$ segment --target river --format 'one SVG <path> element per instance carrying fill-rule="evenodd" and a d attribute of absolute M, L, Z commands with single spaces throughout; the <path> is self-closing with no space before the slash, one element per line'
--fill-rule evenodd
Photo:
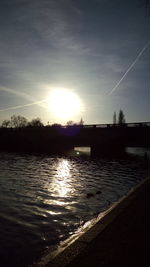
<path fill-rule="evenodd" d="M 136 157 L 133 156 L 125 159 L 115 160 L 117 159 L 92 159 L 89 157 L 54 157 L 46 155 L 35 155 L 4 153 L 0 153 L 0 266 L 7 267 L 18 267 L 27 266 L 35 261 L 43 255 L 48 249 L 53 248 L 72 235 L 88 221 L 101 212 L 107 209 L 110 205 L 129 192 L 129 190 L 147 176 L 149 170 L 145 167 L 144 158 Z"/>

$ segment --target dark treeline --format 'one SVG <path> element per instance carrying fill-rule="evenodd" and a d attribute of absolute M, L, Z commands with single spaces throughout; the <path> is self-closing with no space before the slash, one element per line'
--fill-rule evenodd
<path fill-rule="evenodd" d="M 26 152 L 36 152 L 60 153 L 72 149 L 72 141 L 73 137 L 78 135 L 83 124 L 82 118 L 79 123 L 75 123 L 72 121 L 68 121 L 65 127 L 60 124 L 55 123 L 51 125 L 48 124 L 44 126 L 40 118 L 36 118 L 29 121 L 24 117 L 19 115 L 14 115 L 8 120 L 4 120 L 1 125 L 0 130 L 0 151 Z"/>
<path fill-rule="evenodd" d="M 44 125 L 41 120 L 40 118 L 35 118 L 30 121 L 27 120 L 24 116 L 18 115 L 14 115 L 8 120 L 4 120 L 1 125 L 1 128 L 17 128 L 34 127 L 44 127 Z M 83 120 L 82 117 L 79 123 L 76 123 L 71 120 L 66 123 L 66 126 L 72 126 L 79 125 L 83 125 Z M 50 126 L 49 121 L 46 126 L 49 127 L 61 127 L 62 125 L 57 123 L 51 124 Z"/>

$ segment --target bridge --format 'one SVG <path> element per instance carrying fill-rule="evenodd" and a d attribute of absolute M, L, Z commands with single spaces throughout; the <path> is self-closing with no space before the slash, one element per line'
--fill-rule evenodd
<path fill-rule="evenodd" d="M 39 127 L 10 128 L 0 128 L 0 151 L 12 151 L 37 152 L 58 153 L 62 153 L 69 150 L 79 146 L 84 147 L 91 147 L 91 154 L 95 156 L 121 154 L 125 149 L 125 147 L 150 147 L 150 122 L 139 122 L 137 123 L 115 124 L 105 124 L 83 125 L 59 126 L 59 125 Z"/>
<path fill-rule="evenodd" d="M 115 124 L 96 124 L 92 125 L 74 126 L 70 126 L 68 127 L 64 126 L 64 135 L 69 134 L 69 129 L 72 134 L 68 140 L 75 146 L 87 146 L 91 147 L 91 153 L 94 155 L 99 155 L 118 154 L 123 153 L 126 147 L 150 147 L 150 122 L 139 122 L 135 123 Z M 77 130 L 79 126 L 80 131 L 76 134 L 73 130 Z"/>

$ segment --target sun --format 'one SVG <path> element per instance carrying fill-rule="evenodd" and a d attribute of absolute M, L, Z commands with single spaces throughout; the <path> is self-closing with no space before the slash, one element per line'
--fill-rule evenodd
<path fill-rule="evenodd" d="M 50 93 L 48 99 L 48 103 L 50 110 L 53 114 L 56 117 L 60 119 L 72 119 L 73 117 L 74 116 L 81 111 L 81 101 L 77 94 L 67 89 L 62 88 L 60 89 L 53 89 Z"/>

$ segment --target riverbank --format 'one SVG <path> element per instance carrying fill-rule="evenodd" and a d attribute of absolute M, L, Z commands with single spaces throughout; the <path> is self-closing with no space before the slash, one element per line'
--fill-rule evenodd
<path fill-rule="evenodd" d="M 87 232 L 61 253 L 53 260 L 44 266 L 55 267 L 78 267 L 86 267 L 109 266 L 107 267 L 116 266 L 145 266 L 149 266 L 150 244 L 150 216 L 149 212 L 150 200 L 150 179 L 147 179 L 128 194 L 128 197 L 122 198 L 119 204 L 113 206 L 99 222 Z"/>

